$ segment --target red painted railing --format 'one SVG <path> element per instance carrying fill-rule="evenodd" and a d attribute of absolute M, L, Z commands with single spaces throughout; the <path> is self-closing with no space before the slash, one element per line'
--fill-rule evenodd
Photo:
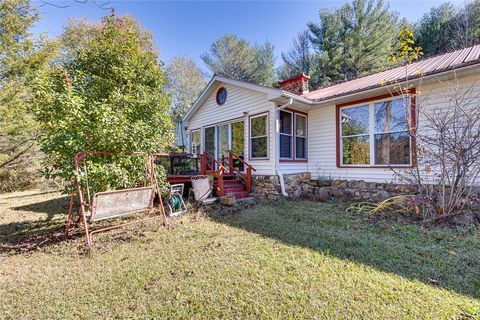
<path fill-rule="evenodd" d="M 218 188 L 218 196 L 224 196 L 225 194 L 224 182 L 223 175 L 230 171 L 225 167 L 216 159 L 211 154 L 205 151 L 200 155 L 201 161 L 201 174 L 205 175 L 210 174 L 217 178 Z M 218 169 L 214 168 L 217 167 Z"/>
<path fill-rule="evenodd" d="M 230 150 L 228 150 L 228 156 L 227 160 L 223 155 L 221 162 L 216 159 L 209 153 L 205 150 L 200 156 L 200 172 L 205 175 L 210 174 L 216 177 L 218 182 L 218 192 L 220 196 L 223 196 L 225 192 L 224 185 L 224 174 L 227 173 L 232 174 L 236 173 L 244 178 L 247 193 L 250 193 L 252 189 L 251 185 L 252 175 L 252 171 L 256 171 L 252 166 Z M 234 166 L 234 160 L 240 162 L 245 167 L 245 172 L 243 172 L 238 168 Z"/>
<path fill-rule="evenodd" d="M 250 164 L 245 161 L 240 157 L 238 155 L 234 154 L 232 150 L 228 150 L 228 160 L 229 172 L 232 173 L 237 172 L 239 175 L 244 177 L 247 192 L 250 193 L 252 189 L 251 186 L 252 175 L 252 171 L 256 172 L 256 171 Z M 234 166 L 234 160 L 236 160 L 243 164 L 244 168 L 245 168 L 245 172 L 243 172 Z"/>

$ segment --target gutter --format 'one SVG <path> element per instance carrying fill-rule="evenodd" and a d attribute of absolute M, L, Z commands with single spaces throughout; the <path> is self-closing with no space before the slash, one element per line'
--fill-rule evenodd
<path fill-rule="evenodd" d="M 275 172 L 279 179 L 280 184 L 281 192 L 284 197 L 289 197 L 289 194 L 286 192 L 284 176 L 282 172 L 280 171 L 279 166 L 279 159 L 280 155 L 279 150 L 279 139 L 280 141 L 279 132 L 279 112 L 276 111 L 280 110 L 285 109 L 293 104 L 293 98 L 290 98 L 288 102 L 274 109 L 275 113 L 275 151 L 276 155 L 275 156 Z"/>

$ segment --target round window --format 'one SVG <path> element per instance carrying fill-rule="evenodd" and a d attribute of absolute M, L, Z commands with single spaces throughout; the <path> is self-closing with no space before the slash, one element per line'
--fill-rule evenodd
<path fill-rule="evenodd" d="M 220 87 L 222 88 L 218 89 L 216 97 L 217 104 L 222 105 L 226 102 L 227 96 L 227 91 L 225 87 Z"/>

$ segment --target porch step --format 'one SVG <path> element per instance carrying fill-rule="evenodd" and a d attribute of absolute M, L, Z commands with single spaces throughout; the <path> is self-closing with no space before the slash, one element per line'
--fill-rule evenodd
<path fill-rule="evenodd" d="M 224 185 L 224 192 L 225 194 L 229 193 L 240 192 L 246 191 L 246 186 L 241 183 L 238 183 L 234 184 L 228 184 Z M 218 185 L 216 184 L 213 185 L 214 189 L 217 189 Z"/>
<path fill-rule="evenodd" d="M 243 184 L 243 182 L 239 180 L 235 179 L 231 179 L 233 180 L 224 180 L 224 184 L 225 186 L 230 185 Z M 217 180 L 215 180 L 214 183 L 214 185 L 217 185 L 218 184 Z"/>
<path fill-rule="evenodd" d="M 230 195 L 230 194 L 234 196 L 236 199 L 240 199 L 247 198 L 249 197 L 249 193 L 247 191 L 235 192 L 230 192 L 226 191 L 225 193 L 226 195 Z"/>
<path fill-rule="evenodd" d="M 232 173 L 225 173 L 221 176 L 223 176 L 224 180 L 228 180 L 235 179 L 236 177 L 236 175 Z M 215 177 L 215 181 L 217 180 Z"/>

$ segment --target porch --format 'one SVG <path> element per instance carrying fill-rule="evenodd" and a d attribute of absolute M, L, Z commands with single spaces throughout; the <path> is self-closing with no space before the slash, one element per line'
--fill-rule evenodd
<path fill-rule="evenodd" d="M 245 198 L 249 196 L 252 191 L 252 172 L 257 171 L 241 157 L 237 155 L 231 150 L 227 150 L 227 154 L 222 156 L 219 161 L 207 151 L 198 154 L 190 154 L 186 153 L 180 154 L 177 153 L 162 157 L 157 158 L 157 163 L 163 166 L 167 172 L 166 176 L 167 182 L 172 184 L 181 183 L 191 183 L 191 177 L 198 175 L 205 175 L 213 177 L 213 192 L 215 196 L 219 196 L 232 195 L 236 198 Z"/>

